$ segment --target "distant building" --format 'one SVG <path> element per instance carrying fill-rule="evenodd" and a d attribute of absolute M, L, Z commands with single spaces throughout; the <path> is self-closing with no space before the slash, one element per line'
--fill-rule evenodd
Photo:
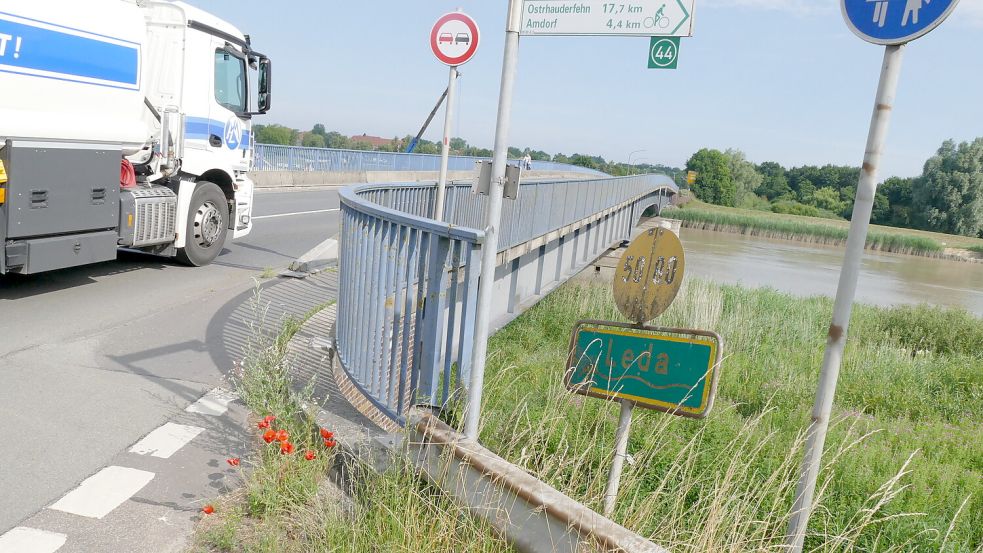
<path fill-rule="evenodd" d="M 358 142 L 369 144 L 375 148 L 383 146 L 388 146 L 392 144 L 393 140 L 392 138 L 385 138 L 365 134 L 361 135 L 356 135 L 349 137 L 353 143 Z"/>

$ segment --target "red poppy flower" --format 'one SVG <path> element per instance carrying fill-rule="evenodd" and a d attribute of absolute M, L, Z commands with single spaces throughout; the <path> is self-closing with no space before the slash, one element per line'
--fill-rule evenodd
<path fill-rule="evenodd" d="M 263 435 L 263 440 L 268 444 L 272 442 L 276 439 L 277 433 L 276 431 L 272 430 L 267 430 Z"/>
<path fill-rule="evenodd" d="M 304 456 L 305 460 L 311 461 L 315 459 L 316 455 L 314 451 L 312 450 L 307 450 Z"/>
<path fill-rule="evenodd" d="M 227 463 L 231 466 L 239 466 L 240 464 L 240 459 L 238 458 L 229 458 L 228 460 L 227 458 Z"/>
<path fill-rule="evenodd" d="M 325 428 L 321 428 L 320 430 L 320 434 L 321 436 L 324 440 L 328 440 L 332 439 L 334 435 L 333 432 L 329 431 Z"/>
<path fill-rule="evenodd" d="M 287 441 L 281 442 L 280 451 L 281 454 L 290 454 L 294 452 L 294 445 Z"/>
<path fill-rule="evenodd" d="M 256 424 L 259 429 L 264 429 L 269 428 L 270 424 L 266 421 L 262 421 Z"/>
<path fill-rule="evenodd" d="M 285 442 L 289 439 L 289 435 L 287 431 L 285 430 L 281 430 L 276 433 L 276 440 L 281 442 Z"/>
<path fill-rule="evenodd" d="M 205 505 L 202 509 L 202 511 L 205 515 L 209 515 L 214 513 L 215 509 L 212 505 Z"/>
<path fill-rule="evenodd" d="M 268 415 L 263 419 L 268 425 L 276 420 L 276 417 L 272 415 Z"/>
<path fill-rule="evenodd" d="M 336 441 L 332 439 L 328 439 L 324 440 L 324 446 L 328 448 L 332 448 L 336 446 Z"/>

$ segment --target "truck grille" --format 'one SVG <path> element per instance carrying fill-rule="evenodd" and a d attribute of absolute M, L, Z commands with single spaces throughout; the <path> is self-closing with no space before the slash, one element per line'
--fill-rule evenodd
<path fill-rule="evenodd" d="M 163 187 L 152 187 L 154 188 L 137 189 L 133 191 L 135 198 L 135 208 L 133 246 L 140 246 L 164 243 L 173 241 L 175 233 L 177 198 L 171 190 Z"/>

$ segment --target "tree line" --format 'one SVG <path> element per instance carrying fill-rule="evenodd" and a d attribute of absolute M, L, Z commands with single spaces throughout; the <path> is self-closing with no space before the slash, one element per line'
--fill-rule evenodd
<path fill-rule="evenodd" d="M 777 162 L 751 163 L 742 152 L 734 149 L 723 151 L 705 148 L 692 155 L 685 168 L 699 173 L 691 189 L 700 200 L 719 205 L 811 216 L 844 219 L 850 219 L 860 173 L 860 167 L 828 165 L 786 168 Z M 983 237 L 983 137 L 973 141 L 958 143 L 948 139 L 925 164 L 921 175 L 909 178 L 891 177 L 880 184 L 874 199 L 872 222 L 881 225 L 929 230 L 944 233 Z"/>
<path fill-rule="evenodd" d="M 395 137 L 387 144 L 375 145 L 365 141 L 360 141 L 358 136 L 349 137 L 335 131 L 326 131 L 325 125 L 318 123 L 309 131 L 305 132 L 278 124 L 264 125 L 254 125 L 253 132 L 257 143 L 294 146 L 376 151 L 399 152 L 405 151 L 413 136 Z M 519 159 L 528 154 L 533 161 L 550 161 L 586 167 L 616 176 L 655 172 L 675 175 L 682 181 L 681 169 L 660 164 L 642 163 L 629 165 L 625 163 L 611 162 L 600 156 L 576 153 L 569 156 L 562 153 L 551 154 L 541 150 L 530 148 L 509 147 L 508 154 L 511 159 Z M 456 155 L 491 158 L 494 151 L 490 149 L 471 146 L 464 138 L 454 137 L 449 141 L 450 155 Z M 420 139 L 414 149 L 414 153 L 427 154 L 441 154 L 441 143 Z"/>

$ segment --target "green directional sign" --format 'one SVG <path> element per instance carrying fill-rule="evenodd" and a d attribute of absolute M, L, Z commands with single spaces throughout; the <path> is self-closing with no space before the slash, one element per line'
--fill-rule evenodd
<path fill-rule="evenodd" d="M 648 61 L 648 68 L 653 69 L 676 69 L 677 67 L 680 41 L 679 37 L 657 37 L 653 36 L 650 41 Z"/>
<path fill-rule="evenodd" d="M 599 321 L 582 321 L 574 328 L 571 344 L 571 353 L 565 379 L 566 387 L 575 393 L 606 399 L 627 399 L 640 406 L 695 418 L 703 418 L 710 410 L 715 396 L 717 373 L 721 358 L 722 339 L 716 333 L 678 329 L 664 329 Z"/>

